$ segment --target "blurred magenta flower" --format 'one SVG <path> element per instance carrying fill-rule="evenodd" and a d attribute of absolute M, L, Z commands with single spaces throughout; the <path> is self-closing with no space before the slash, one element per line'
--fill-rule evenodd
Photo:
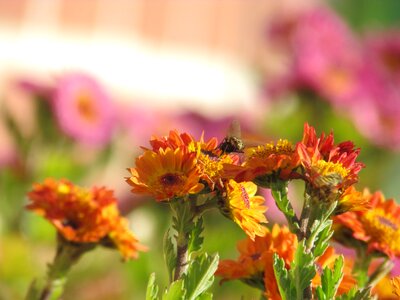
<path fill-rule="evenodd" d="M 400 34 L 393 32 L 385 34 L 374 35 L 363 41 L 354 35 L 343 20 L 332 11 L 324 7 L 318 7 L 279 19 L 270 26 L 269 35 L 273 41 L 287 49 L 290 61 L 286 73 L 267 83 L 267 91 L 270 97 L 275 98 L 289 93 L 307 91 L 330 103 L 334 108 L 350 117 L 360 132 L 376 145 L 396 150 L 400 149 L 400 120 L 397 116 L 400 112 Z"/>
<path fill-rule="evenodd" d="M 290 15 L 287 20 L 281 19 L 271 25 L 270 36 L 277 42 L 284 45 L 291 54 L 291 64 L 283 78 L 278 78 L 267 90 L 285 92 L 285 87 L 289 90 L 310 90 L 336 105 L 342 105 L 358 93 L 359 85 L 357 79 L 359 71 L 362 65 L 361 52 L 358 42 L 344 22 L 332 11 L 324 7 L 318 7 L 307 11 L 299 12 L 297 16 Z"/>
<path fill-rule="evenodd" d="M 398 86 L 400 83 L 400 31 L 390 31 L 388 32 L 379 32 L 374 34 L 367 37 L 365 41 L 365 46 L 368 56 L 371 58 L 370 63 L 373 63 L 377 69 L 383 76 Z"/>
<path fill-rule="evenodd" d="M 110 140 L 112 135 L 115 122 L 115 109 L 111 98 L 100 84 L 94 79 L 86 75 L 78 73 L 64 75 L 58 80 L 55 93 L 52 100 L 54 112 L 59 125 L 61 129 L 65 134 L 78 141 L 86 144 L 97 145 L 106 145 Z"/>

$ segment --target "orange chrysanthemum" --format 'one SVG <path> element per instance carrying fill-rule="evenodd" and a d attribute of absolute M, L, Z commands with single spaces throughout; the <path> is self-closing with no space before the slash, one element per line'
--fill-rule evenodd
<path fill-rule="evenodd" d="M 259 288 L 265 291 L 268 299 L 281 299 L 275 278 L 273 268 L 273 254 L 276 253 L 284 260 L 287 268 L 290 268 L 290 264 L 294 258 L 294 254 L 297 247 L 297 239 L 295 234 L 291 233 L 287 227 L 275 224 L 271 231 L 267 230 L 265 236 L 261 237 L 255 237 L 254 241 L 249 238 L 238 243 L 238 248 L 240 255 L 237 261 L 229 260 L 222 260 L 219 265 L 216 275 L 221 276 L 223 281 L 230 280 L 239 279 L 251 285 Z"/>
<path fill-rule="evenodd" d="M 153 195 L 158 201 L 167 200 L 176 197 L 183 197 L 189 194 L 194 194 L 199 192 L 203 189 L 204 185 L 199 182 L 201 171 L 197 164 L 196 153 L 189 153 L 185 148 L 177 148 L 174 150 L 170 148 L 163 149 L 161 147 L 158 152 L 147 150 L 141 156 L 136 159 L 136 168 L 129 169 L 132 176 L 125 180 L 133 187 L 131 192 Z"/>
<path fill-rule="evenodd" d="M 144 249 L 128 229 L 126 225 L 127 221 L 120 216 L 117 206 L 117 203 L 112 191 L 105 188 L 95 188 L 88 190 L 74 185 L 70 182 L 66 180 L 57 181 L 53 179 L 46 179 L 43 184 L 35 184 L 32 191 L 27 194 L 32 203 L 27 205 L 27 209 L 32 210 L 48 219 L 57 229 L 64 239 L 76 243 L 103 243 L 119 249 L 122 255 L 125 259 L 137 257 L 137 252 Z M 125 239 L 115 239 L 112 237 L 124 235 Z"/>
<path fill-rule="evenodd" d="M 292 145 L 288 140 L 280 140 L 276 143 L 268 143 L 262 146 L 253 147 L 245 149 L 245 159 L 242 165 L 227 164 L 224 166 L 225 170 L 224 176 L 228 178 L 232 178 L 239 182 L 246 181 L 251 181 L 258 177 L 268 175 L 275 174 L 282 179 L 287 179 L 293 176 L 293 172 L 299 164 L 299 158 Z"/>
<path fill-rule="evenodd" d="M 365 211 L 349 212 L 334 217 L 335 226 L 340 230 L 337 231 L 350 230 L 352 237 L 366 243 L 369 251 L 377 251 L 388 255 L 389 257 L 400 256 L 400 207 L 393 199 L 385 200 L 383 194 L 379 192 L 371 194 L 366 190 L 365 195 L 371 208 Z"/>
<path fill-rule="evenodd" d="M 176 130 L 170 131 L 168 136 L 164 137 L 153 137 L 150 141 L 153 151 L 159 152 L 161 148 L 164 150 L 170 148 L 174 150 L 178 148 L 181 148 L 190 153 L 195 153 L 196 155 L 198 167 L 200 170 L 200 179 L 205 181 L 212 190 L 218 182 L 221 186 L 221 178 L 223 171 L 223 165 L 229 163 L 234 163 L 235 159 L 235 155 L 228 155 L 223 153 L 218 147 L 218 141 L 216 138 L 212 138 L 205 143 L 203 134 L 198 142 L 190 135 L 186 133 L 180 133 Z"/>
<path fill-rule="evenodd" d="M 210 151 L 217 148 L 218 142 L 216 138 L 213 138 L 206 142 L 204 142 L 204 137 L 202 136 L 199 141 L 196 141 L 190 134 L 186 133 L 180 133 L 176 130 L 171 130 L 168 136 L 162 137 L 153 136 L 150 141 L 151 146 L 153 151 L 159 151 L 159 149 L 163 149 L 170 148 L 174 150 L 181 147 L 185 147 L 184 148 L 195 145 L 196 147 L 192 148 L 192 150 L 196 151 L 199 149 Z"/>
<path fill-rule="evenodd" d="M 317 138 L 315 129 L 306 123 L 304 127 L 304 133 L 302 142 L 298 143 L 296 149 L 304 169 L 304 177 L 306 181 L 317 188 L 326 187 L 343 190 L 350 186 L 358 181 L 358 173 L 365 166 L 361 163 L 355 161 L 361 149 L 354 149 L 353 143 L 349 141 L 343 142 L 335 146 L 332 132 L 326 138 L 323 132 L 320 138 Z"/>
<path fill-rule="evenodd" d="M 286 269 L 290 269 L 290 265 L 294 258 L 298 243 L 296 235 L 290 232 L 287 227 L 275 224 L 270 232 L 269 229 L 264 237 L 255 237 L 254 241 L 249 238 L 238 243 L 239 257 L 237 261 L 231 260 L 222 260 L 219 265 L 216 275 L 221 276 L 223 281 L 238 279 L 248 284 L 261 289 L 265 291 L 266 298 L 272 300 L 279 300 L 281 299 L 273 268 L 273 256 L 275 252 L 284 260 Z M 338 289 L 338 294 L 344 293 L 350 290 L 354 285 L 356 281 L 351 274 L 352 266 L 350 261 L 345 260 L 344 275 Z M 331 267 L 338 256 L 332 247 L 329 247 L 324 254 L 316 261 L 321 270 L 326 266 Z M 320 274 L 318 271 L 312 282 L 314 287 L 320 284 L 321 280 Z"/>
<path fill-rule="evenodd" d="M 258 187 L 252 182 L 246 182 L 238 183 L 231 179 L 226 186 L 226 199 L 223 205 L 223 212 L 243 229 L 250 238 L 254 240 L 255 236 L 264 236 L 268 229 L 262 224 L 267 223 L 265 215 L 267 208 L 265 205 L 265 199 L 261 196 L 255 196 Z"/>
<path fill-rule="evenodd" d="M 353 187 L 355 186 L 349 186 L 343 193 L 340 197 L 338 203 L 338 205 L 336 209 L 335 214 L 339 214 L 350 211 L 364 211 L 370 208 L 368 193 L 366 189 L 363 193 L 357 190 Z"/>
<path fill-rule="evenodd" d="M 396 300 L 400 299 L 400 276 L 394 277 L 391 278 L 389 275 L 386 275 L 376 284 L 372 290 L 372 294 L 378 298 L 376 299 L 385 300 Z"/>

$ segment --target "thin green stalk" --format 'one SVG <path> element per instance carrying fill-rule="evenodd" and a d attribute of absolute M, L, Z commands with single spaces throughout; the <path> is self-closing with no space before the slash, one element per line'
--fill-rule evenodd
<path fill-rule="evenodd" d="M 368 268 L 371 262 L 372 258 L 372 256 L 367 254 L 365 249 L 364 248 L 360 249 L 361 248 L 357 249 L 357 253 L 355 263 L 353 269 L 353 273 L 355 276 L 357 280 L 359 287 L 362 288 L 366 287 L 368 282 Z"/>
<path fill-rule="evenodd" d="M 394 263 L 390 260 L 387 257 L 378 268 L 369 276 L 369 279 L 366 285 L 374 287 L 382 278 L 390 272 L 394 265 Z"/>
<path fill-rule="evenodd" d="M 49 264 L 48 269 L 47 276 L 43 285 L 40 285 L 38 281 L 34 281 L 28 291 L 26 298 L 26 300 L 56 300 L 61 299 L 66 281 L 67 274 L 71 268 L 80 258 L 84 253 L 94 248 L 96 244 L 90 243 L 78 244 L 72 243 L 66 240 L 58 233 L 57 240 L 57 250 L 52 264 Z"/>
<path fill-rule="evenodd" d="M 176 231 L 176 235 L 175 236 L 177 248 L 176 262 L 174 276 L 174 281 L 180 279 L 184 273 L 188 264 L 188 257 L 189 233 L 193 227 L 194 209 L 193 201 L 197 201 L 194 199 L 190 199 L 188 202 L 183 199 L 174 203 L 170 205 L 175 214 L 174 218 L 174 222 L 173 226 Z"/>

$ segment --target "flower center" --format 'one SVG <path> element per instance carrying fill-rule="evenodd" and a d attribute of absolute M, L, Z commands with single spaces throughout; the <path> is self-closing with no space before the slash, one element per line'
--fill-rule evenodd
<path fill-rule="evenodd" d="M 255 147 L 247 149 L 246 148 L 246 153 L 249 157 L 250 158 L 256 158 L 254 157 L 262 158 L 266 158 L 270 156 L 272 154 L 281 155 L 279 154 L 290 155 L 293 153 L 293 149 L 292 145 L 288 140 L 284 140 L 280 139 L 276 144 L 272 143 L 268 143 L 262 146 Z"/>
<path fill-rule="evenodd" d="M 383 211 L 375 209 L 376 210 L 371 210 L 365 213 L 362 218 L 367 234 L 372 237 L 372 241 L 376 241 L 389 247 L 389 249 L 397 253 L 400 253 L 400 232 L 399 223 L 389 215 Z"/>
<path fill-rule="evenodd" d="M 81 92 L 77 97 L 76 101 L 77 109 L 79 113 L 83 118 L 89 122 L 94 123 L 97 119 L 97 117 L 96 108 L 94 104 L 94 99 L 86 92 Z"/>
<path fill-rule="evenodd" d="M 182 181 L 182 179 L 180 175 L 172 173 L 167 173 L 160 177 L 160 183 L 164 186 L 174 186 L 181 183 Z"/>
<path fill-rule="evenodd" d="M 325 84 L 329 91 L 335 93 L 345 93 L 349 91 L 353 85 L 354 80 L 349 72 L 345 69 L 336 67 L 329 70 L 326 73 L 323 77 Z"/>

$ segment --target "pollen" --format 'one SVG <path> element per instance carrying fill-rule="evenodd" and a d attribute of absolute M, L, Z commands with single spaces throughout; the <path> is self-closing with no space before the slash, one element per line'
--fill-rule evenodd
<path fill-rule="evenodd" d="M 362 220 L 366 231 L 370 235 L 372 240 L 376 241 L 380 244 L 388 246 L 393 252 L 398 253 L 400 252 L 400 227 L 399 221 L 393 218 L 381 209 L 373 209 L 368 211 L 363 215 Z"/>
<path fill-rule="evenodd" d="M 323 176 L 340 175 L 341 178 L 346 178 L 346 177 L 349 173 L 347 169 L 340 163 L 338 163 L 328 162 L 323 160 L 319 160 L 313 165 L 314 171 L 315 169 L 319 175 Z"/>
<path fill-rule="evenodd" d="M 268 157 L 272 154 L 285 154 L 287 155 L 293 153 L 293 148 L 292 143 L 285 139 L 279 139 L 276 143 L 276 145 L 274 142 L 268 143 L 262 146 L 259 146 L 246 149 L 246 153 L 249 158 L 255 158 L 253 157 L 264 158 Z"/>

